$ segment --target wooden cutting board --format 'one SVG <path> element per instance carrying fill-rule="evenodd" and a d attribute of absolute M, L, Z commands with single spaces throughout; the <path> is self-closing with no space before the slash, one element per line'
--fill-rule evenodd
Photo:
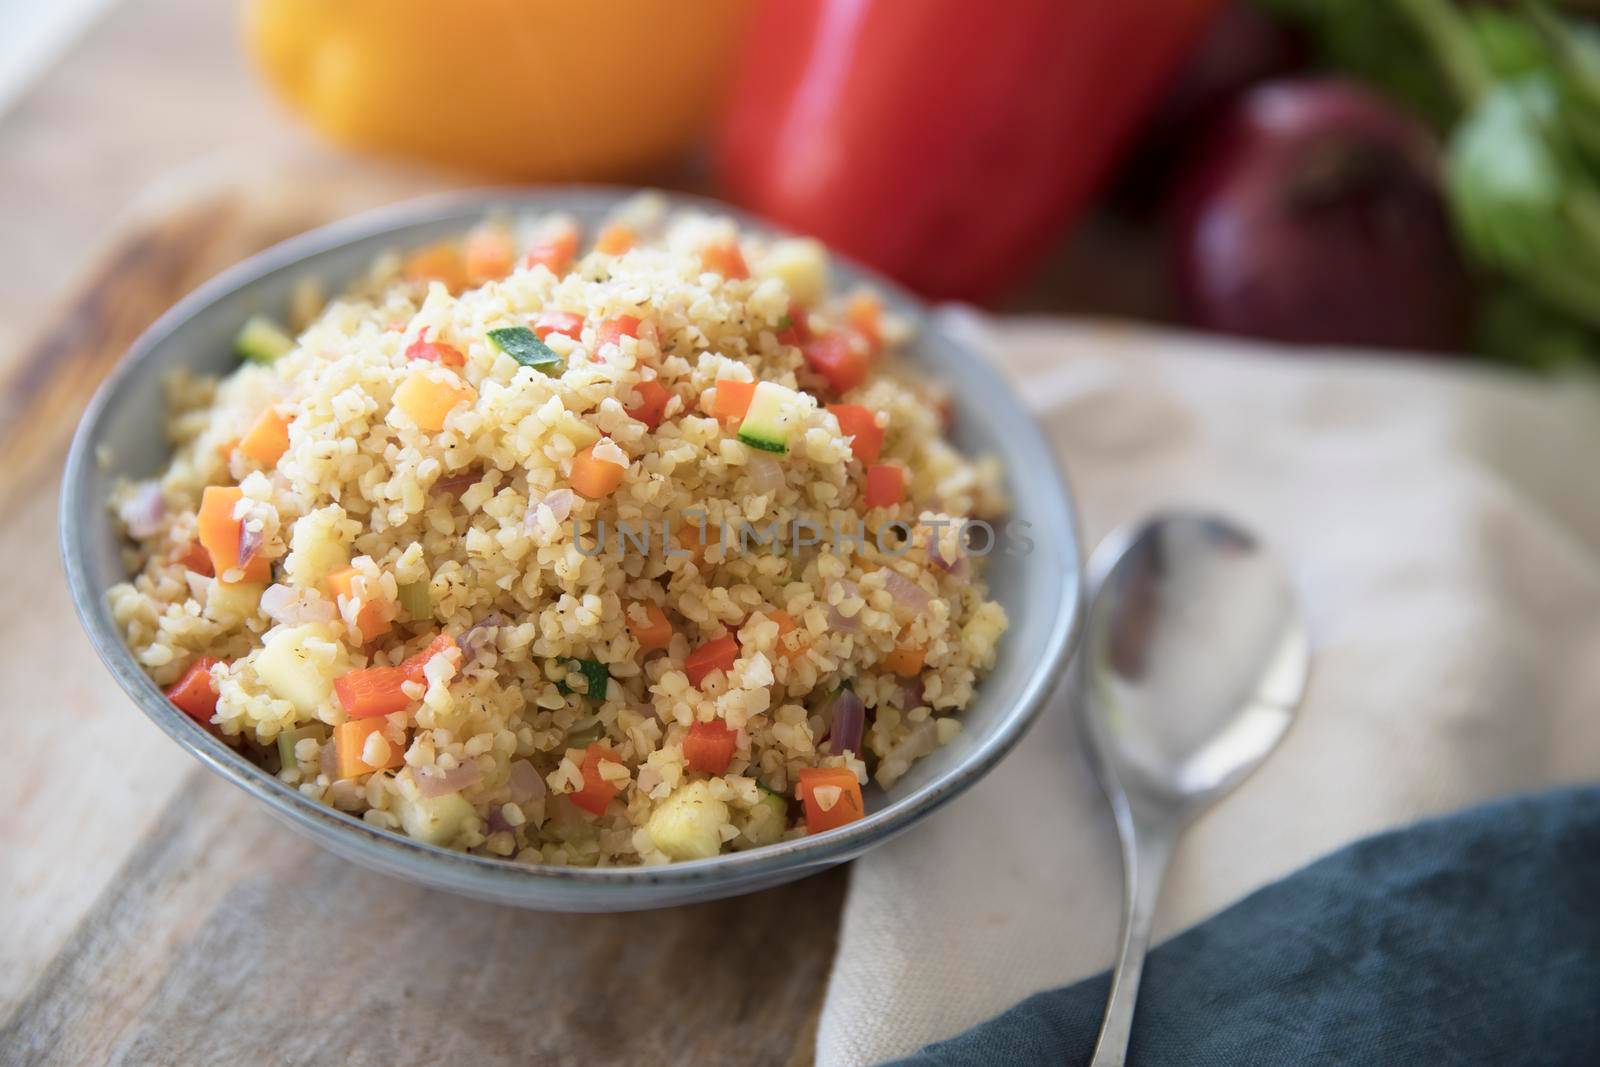
<path fill-rule="evenodd" d="M 314 197 L 282 194 L 237 186 L 181 197 L 123 231 L 0 387 L 0 550 L 8 596 L 0 620 L 0 714 L 13 768 L 0 787 L 0 1063 L 227 1064 L 621 1063 L 776 1064 L 809 1062 L 847 878 L 842 868 L 785 888 L 714 904 L 624 916 L 546 915 L 467 901 L 367 872 L 320 850 L 277 823 L 244 794 L 201 769 L 143 718 L 95 659 L 71 612 L 56 550 L 57 480 L 69 436 L 93 387 L 144 327 L 194 285 L 260 247 L 354 209 L 415 190 L 367 183 L 318 188 Z"/>

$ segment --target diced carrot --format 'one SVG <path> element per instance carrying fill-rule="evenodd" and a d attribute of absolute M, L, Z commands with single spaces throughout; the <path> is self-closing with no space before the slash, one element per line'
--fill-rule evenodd
<path fill-rule="evenodd" d="M 715 536 L 709 528 L 691 524 L 678 527 L 674 533 L 674 539 L 680 549 L 690 554 L 690 558 L 697 564 L 703 563 L 707 549 Z"/>
<path fill-rule="evenodd" d="M 271 562 L 259 553 L 241 568 L 239 562 L 239 545 L 242 522 L 233 517 L 234 509 L 244 495 L 239 487 L 208 486 L 203 491 L 201 504 L 197 516 L 198 539 L 211 559 L 213 574 L 220 579 L 231 571 L 243 570 L 242 582 L 265 582 L 271 575 Z"/>
<path fill-rule="evenodd" d="M 732 635 L 726 635 L 701 645 L 690 653 L 685 663 L 685 672 L 691 684 L 698 688 L 711 672 L 719 670 L 725 673 L 731 670 L 738 656 L 739 648 L 737 641 Z"/>
<path fill-rule="evenodd" d="M 609 255 L 619 255 L 631 249 L 636 241 L 636 234 L 632 227 L 622 223 L 612 223 L 603 228 L 597 236 L 594 250 Z"/>
<path fill-rule="evenodd" d="M 665 612 L 659 606 L 649 603 L 639 603 L 625 610 L 624 615 L 628 629 L 639 643 L 641 652 L 646 653 L 666 648 L 673 635 L 673 628 Z M 644 615 L 644 621 L 640 622 L 635 616 Z"/>
<path fill-rule="evenodd" d="M 826 409 L 838 420 L 842 434 L 852 437 L 852 450 L 856 458 L 865 464 L 873 464 L 880 455 L 884 439 L 884 429 L 877 423 L 875 413 L 864 406 L 855 404 L 829 404 Z"/>
<path fill-rule="evenodd" d="M 621 484 L 625 471 L 623 466 L 594 456 L 595 446 L 589 446 L 574 457 L 569 482 L 572 489 L 584 497 L 594 500 L 600 499 L 615 491 Z"/>
<path fill-rule="evenodd" d="M 478 396 L 472 386 L 455 375 L 438 375 L 422 369 L 411 373 L 394 392 L 393 402 L 420 428 L 429 432 L 436 432 L 442 429 L 450 412 L 461 403 L 471 403 Z"/>
<path fill-rule="evenodd" d="M 865 339 L 870 353 L 875 355 L 882 350 L 882 339 L 881 324 L 882 308 L 881 301 L 875 296 L 868 293 L 856 293 L 848 302 L 845 311 L 845 320 L 848 325 Z"/>
<path fill-rule="evenodd" d="M 504 227 L 486 224 L 475 227 L 467 233 L 463 243 L 465 273 L 472 282 L 477 283 L 502 279 L 511 272 L 515 259 L 515 249 L 512 236 Z"/>
<path fill-rule="evenodd" d="M 202 546 L 196 541 L 191 541 L 184 547 L 175 560 L 191 571 L 209 577 L 214 576 L 214 570 L 210 556 Z"/>
<path fill-rule="evenodd" d="M 780 343 L 798 346 L 811 339 L 807 312 L 798 302 L 790 301 L 786 316 L 789 321 L 787 326 L 779 330 L 776 337 Z"/>
<path fill-rule="evenodd" d="M 451 292 L 458 292 L 466 287 L 468 279 L 466 267 L 459 247 L 453 242 L 442 242 L 415 251 L 404 260 L 402 270 L 404 277 L 409 281 L 422 283 L 434 281 L 443 282 Z"/>
<path fill-rule="evenodd" d="M 608 748 L 598 743 L 588 745 L 580 765 L 583 778 L 583 786 L 568 796 L 573 804 L 597 816 L 603 814 L 608 804 L 620 791 L 619 787 L 601 776 L 599 766 L 601 760 L 621 764 L 621 757 Z"/>
<path fill-rule="evenodd" d="M 357 613 L 357 628 L 364 644 L 390 630 L 393 614 L 391 606 L 369 595 L 362 603 Z M 345 567 L 328 575 L 324 581 L 336 601 L 340 596 L 353 601 L 357 596 L 354 587 L 354 580 L 360 573 L 355 567 Z"/>
<path fill-rule="evenodd" d="M 796 793 L 803 805 L 807 831 L 814 834 L 839 827 L 863 818 L 865 813 L 860 784 L 853 771 L 842 767 L 829 768 L 804 768 L 798 771 Z"/>
<path fill-rule="evenodd" d="M 373 756 L 379 762 L 369 763 L 366 758 L 369 739 L 375 734 L 381 734 L 387 722 L 381 717 L 350 719 L 334 729 L 334 737 L 338 778 L 345 779 L 399 766 L 404 762 L 405 745 L 396 743 L 385 736 Z"/>
<path fill-rule="evenodd" d="M 869 370 L 870 358 L 863 348 L 846 335 L 830 334 L 813 340 L 802 345 L 802 354 L 809 366 L 824 378 L 839 393 L 845 393 L 864 382 Z"/>
<path fill-rule="evenodd" d="M 403 690 L 403 684 L 410 680 L 403 668 L 391 666 L 379 666 L 349 672 L 334 680 L 333 687 L 340 704 L 348 716 L 356 719 L 380 716 L 406 710 L 413 701 Z"/>
<path fill-rule="evenodd" d="M 421 360 L 435 362 L 451 368 L 459 368 L 465 365 L 466 357 L 460 350 L 446 343 L 427 340 L 428 329 L 424 327 L 416 341 L 407 347 L 404 354 L 408 360 Z"/>
<path fill-rule="evenodd" d="M 555 310 L 545 310 L 531 317 L 530 324 L 533 331 L 540 340 L 545 340 L 552 334 L 562 334 L 576 340 L 580 339 L 581 331 L 585 321 L 584 317 L 570 312 Z"/>
<path fill-rule="evenodd" d="M 900 503 L 905 499 L 906 483 L 904 468 L 888 464 L 875 464 L 867 467 L 866 476 L 865 504 L 867 508 L 889 507 Z"/>
<path fill-rule="evenodd" d="M 193 663 L 179 680 L 165 691 L 167 698 L 182 711 L 208 730 L 215 730 L 211 721 L 215 713 L 219 696 L 213 684 L 209 671 L 220 662 L 215 658 L 203 655 Z"/>
<path fill-rule="evenodd" d="M 399 666 L 408 681 L 425 682 L 424 671 L 427 663 L 436 655 L 457 647 L 455 639 L 447 633 L 439 633 L 420 651 L 402 662 Z"/>
<path fill-rule="evenodd" d="M 720 420 L 727 421 L 742 420 L 752 399 L 757 383 L 730 379 L 718 379 L 715 383 L 716 393 L 713 405 L 713 415 Z"/>
<path fill-rule="evenodd" d="M 559 277 L 569 269 L 576 254 L 578 243 L 578 231 L 573 225 L 563 225 L 551 231 L 532 245 L 524 258 L 525 265 L 531 267 L 542 265 Z"/>
<path fill-rule="evenodd" d="M 289 446 L 289 426 L 291 420 L 285 417 L 274 408 L 270 407 L 263 411 L 251 428 L 240 441 L 237 449 L 264 468 L 273 468 Z"/>
<path fill-rule="evenodd" d="M 659 426 L 664 416 L 666 407 L 673 394 L 657 379 L 650 379 L 637 384 L 634 388 L 639 400 L 625 409 L 629 417 L 645 424 L 653 431 Z"/>
<path fill-rule="evenodd" d="M 725 773 L 736 748 L 737 733 L 720 720 L 708 722 L 697 721 L 690 728 L 682 744 L 683 755 L 690 771 L 715 776 Z"/>
<path fill-rule="evenodd" d="M 921 672 L 925 663 L 926 651 L 925 646 L 906 645 L 898 647 L 887 655 L 882 662 L 885 668 L 900 677 L 912 677 Z"/>
<path fill-rule="evenodd" d="M 788 637 L 798 629 L 798 624 L 792 615 L 782 610 L 771 610 L 763 613 L 778 625 L 778 636 L 776 644 L 776 654 L 787 659 L 801 654 L 809 647 L 804 635 L 798 635 L 792 640 Z"/>
<path fill-rule="evenodd" d="M 634 316 L 625 315 L 612 319 L 603 321 L 598 328 L 595 346 L 597 352 L 607 344 L 619 344 L 622 337 L 638 338 L 642 320 Z"/>
<path fill-rule="evenodd" d="M 702 248 L 700 255 L 701 262 L 707 271 L 720 274 L 729 279 L 747 279 L 749 275 L 748 266 L 737 243 L 733 241 L 721 241 Z"/>

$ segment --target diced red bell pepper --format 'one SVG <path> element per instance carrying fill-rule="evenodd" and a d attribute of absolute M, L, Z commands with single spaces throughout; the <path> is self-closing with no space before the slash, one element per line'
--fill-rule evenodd
<path fill-rule="evenodd" d="M 633 388 L 639 400 L 625 409 L 629 417 L 645 424 L 653 431 L 659 426 L 672 393 L 657 379 L 651 379 L 639 383 Z"/>
<path fill-rule="evenodd" d="M 810 367 L 827 380 L 836 392 L 842 394 L 862 384 L 868 375 L 870 358 L 864 347 L 856 344 L 850 336 L 843 334 L 829 334 L 812 340 L 802 345 L 802 354 Z"/>
<path fill-rule="evenodd" d="M 534 315 L 530 321 L 532 330 L 540 340 L 544 340 L 552 334 L 562 334 L 578 341 L 585 321 L 584 317 L 570 312 L 555 310 L 546 310 Z"/>
<path fill-rule="evenodd" d="M 186 714 L 208 730 L 215 730 L 211 721 L 215 713 L 219 697 L 209 673 L 220 661 L 214 657 L 202 656 L 191 665 L 178 682 L 167 689 L 165 694 L 171 702 Z"/>
<path fill-rule="evenodd" d="M 874 463 L 880 455 L 884 439 L 884 429 L 877 424 L 875 413 L 864 406 L 853 404 L 829 404 L 826 409 L 838 420 L 842 434 L 852 437 L 852 451 L 856 458 L 865 464 Z"/>
<path fill-rule="evenodd" d="M 868 508 L 890 507 L 900 503 L 905 499 L 906 485 L 905 471 L 900 467 L 888 464 L 875 464 L 867 468 L 866 477 L 865 503 Z"/>
<path fill-rule="evenodd" d="M 689 654 L 685 663 L 685 672 L 691 684 L 698 688 L 709 674 L 716 669 L 725 672 L 730 671 L 737 659 L 739 648 L 737 641 L 732 635 L 726 635 L 701 645 Z"/>
<path fill-rule="evenodd" d="M 798 346 L 811 339 L 807 311 L 796 302 L 791 301 L 786 316 L 789 324 L 778 331 L 776 336 L 780 343 Z"/>
<path fill-rule="evenodd" d="M 428 331 L 425 327 L 417 339 L 405 351 L 406 358 L 410 360 L 421 360 L 437 362 L 447 367 L 458 368 L 463 367 L 466 361 L 465 356 L 460 350 L 446 343 L 431 341 L 425 339 Z"/>
<path fill-rule="evenodd" d="M 725 773 L 734 753 L 738 734 L 720 720 L 708 722 L 697 721 L 691 727 L 682 744 L 684 758 L 690 769 L 698 773 L 715 776 Z"/>
<path fill-rule="evenodd" d="M 401 663 L 400 668 L 408 681 L 425 682 L 424 670 L 428 662 L 437 654 L 458 647 L 455 640 L 449 633 L 439 633 L 420 651 Z"/>
<path fill-rule="evenodd" d="M 618 786 L 600 776 L 599 765 L 602 760 L 622 764 L 621 757 L 608 748 L 598 743 L 593 743 L 586 749 L 580 768 L 583 778 L 583 786 L 568 796 L 573 804 L 597 816 L 602 814 L 610 802 L 620 791 Z"/>
<path fill-rule="evenodd" d="M 638 338 L 642 322 L 635 316 L 624 315 L 602 322 L 598 328 L 595 347 L 597 351 L 606 345 L 619 343 L 622 337 Z"/>

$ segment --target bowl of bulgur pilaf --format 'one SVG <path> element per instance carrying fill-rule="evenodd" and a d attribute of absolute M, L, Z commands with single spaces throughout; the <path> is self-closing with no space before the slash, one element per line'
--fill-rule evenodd
<path fill-rule="evenodd" d="M 697 198 L 594 189 L 456 194 L 398 206 L 303 235 L 237 266 L 182 301 L 141 339 L 91 402 L 68 459 L 62 506 L 62 547 L 78 612 L 103 659 L 148 716 L 205 763 L 341 856 L 440 888 L 534 908 L 596 911 L 658 906 L 753 890 L 847 859 L 907 827 L 991 769 L 1044 705 L 1075 638 L 1081 593 L 1074 513 L 1048 446 L 992 364 L 942 329 L 906 294 L 822 249 Z"/>

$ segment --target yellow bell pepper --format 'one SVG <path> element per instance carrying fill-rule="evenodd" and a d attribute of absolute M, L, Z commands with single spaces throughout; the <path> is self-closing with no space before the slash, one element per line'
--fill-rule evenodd
<path fill-rule="evenodd" d="M 355 0 L 249 0 L 246 16 L 247 43 L 274 89 L 319 131 L 343 145 L 526 179 L 592 179 L 628 176 L 670 161 L 690 148 L 712 119 L 732 71 L 750 0 Z"/>

